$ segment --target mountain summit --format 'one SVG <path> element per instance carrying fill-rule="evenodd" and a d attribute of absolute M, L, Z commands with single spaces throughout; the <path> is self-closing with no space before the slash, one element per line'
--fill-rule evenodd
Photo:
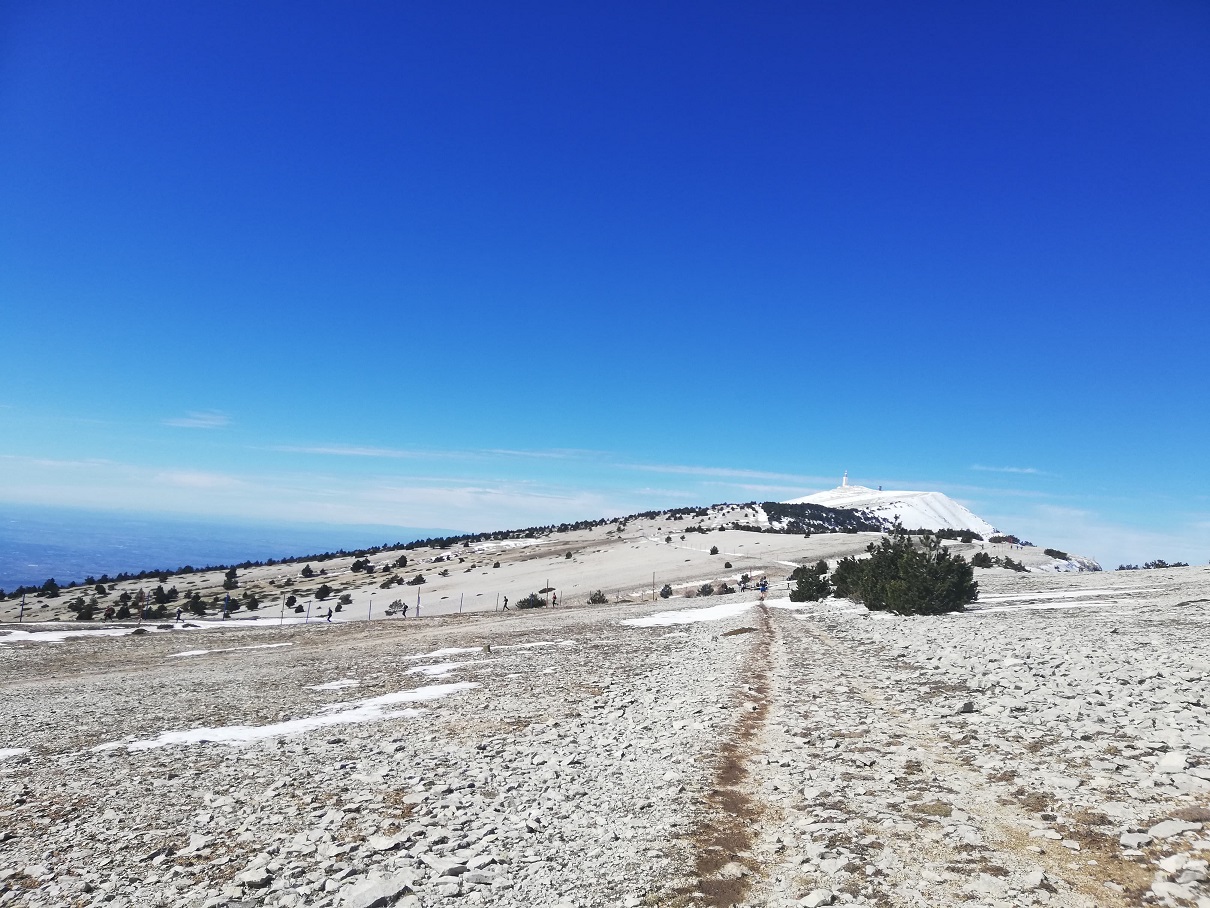
<path fill-rule="evenodd" d="M 944 529 L 971 530 L 987 537 L 998 533 L 998 529 L 943 493 L 923 491 L 885 491 L 847 483 L 847 475 L 842 485 L 832 489 L 784 502 L 788 504 L 816 504 L 832 508 L 860 510 L 890 521 L 897 519 L 906 529 Z"/>

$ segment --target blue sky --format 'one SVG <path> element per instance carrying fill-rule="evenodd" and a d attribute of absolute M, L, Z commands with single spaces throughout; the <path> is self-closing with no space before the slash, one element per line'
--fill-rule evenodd
<path fill-rule="evenodd" d="M 1208 302 L 1210 287 L 1210 8 L 1199 2 L 650 4 L 40 2 L 4 4 L 0 29 L 0 502 L 76 506 L 231 519 L 490 528 L 681 504 L 786 497 L 833 485 L 844 468 L 861 484 L 943 489 L 1001 527 L 1111 561 L 1210 557 Z"/>

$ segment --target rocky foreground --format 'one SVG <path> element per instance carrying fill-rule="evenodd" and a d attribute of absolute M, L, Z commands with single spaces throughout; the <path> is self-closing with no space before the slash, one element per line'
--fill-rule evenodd
<path fill-rule="evenodd" d="M 1210 905 L 1210 599 L 1202 572 L 1160 592 L 1135 584 L 1107 597 L 1086 580 L 1050 577 L 986 596 L 983 611 L 937 619 L 876 618 L 845 602 L 789 609 L 787 602 L 745 605 L 736 597 L 560 611 L 76 639 L 58 644 L 0 645 L 0 905 L 368 906 L 912 905 Z M 665 609 L 713 609 L 627 623 Z"/>

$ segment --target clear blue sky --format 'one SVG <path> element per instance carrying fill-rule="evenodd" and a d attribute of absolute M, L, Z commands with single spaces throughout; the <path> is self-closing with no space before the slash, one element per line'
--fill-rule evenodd
<path fill-rule="evenodd" d="M 217 517 L 487 528 L 682 504 L 784 497 L 834 485 L 844 468 L 861 484 L 943 489 L 1002 527 L 1109 561 L 1210 556 L 1210 356 L 1210 6 L 1199 0 L 996 4 L 963 2 L 727 4 L 36 2 L 0 7 L 0 500 Z"/>

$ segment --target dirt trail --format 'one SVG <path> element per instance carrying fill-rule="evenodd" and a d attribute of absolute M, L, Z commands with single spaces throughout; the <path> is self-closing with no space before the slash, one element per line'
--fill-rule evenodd
<path fill-rule="evenodd" d="M 1038 902 L 1082 908 L 1128 905 L 1146 888 L 1144 867 L 1120 859 L 1086 839 L 1083 847 L 1030 836 L 1030 815 L 959 758 L 931 725 L 888 701 L 885 689 L 917 690 L 924 699 L 926 682 L 910 671 L 851 648 L 810 621 L 796 620 L 783 611 L 774 618 L 762 615 L 762 646 L 752 657 L 760 699 L 759 724 L 741 725 L 735 748 L 743 763 L 736 779 L 743 787 L 721 789 L 748 822 L 718 827 L 720 837 L 734 836 L 734 851 L 751 874 L 704 891 L 716 906 L 738 903 L 744 894 L 770 905 L 790 905 L 820 890 L 883 906 L 999 901 L 1012 897 L 1017 904 Z M 712 873 L 725 864 L 720 856 L 702 855 Z M 1124 893 L 1104 888 L 1106 879 L 1121 881 Z"/>

